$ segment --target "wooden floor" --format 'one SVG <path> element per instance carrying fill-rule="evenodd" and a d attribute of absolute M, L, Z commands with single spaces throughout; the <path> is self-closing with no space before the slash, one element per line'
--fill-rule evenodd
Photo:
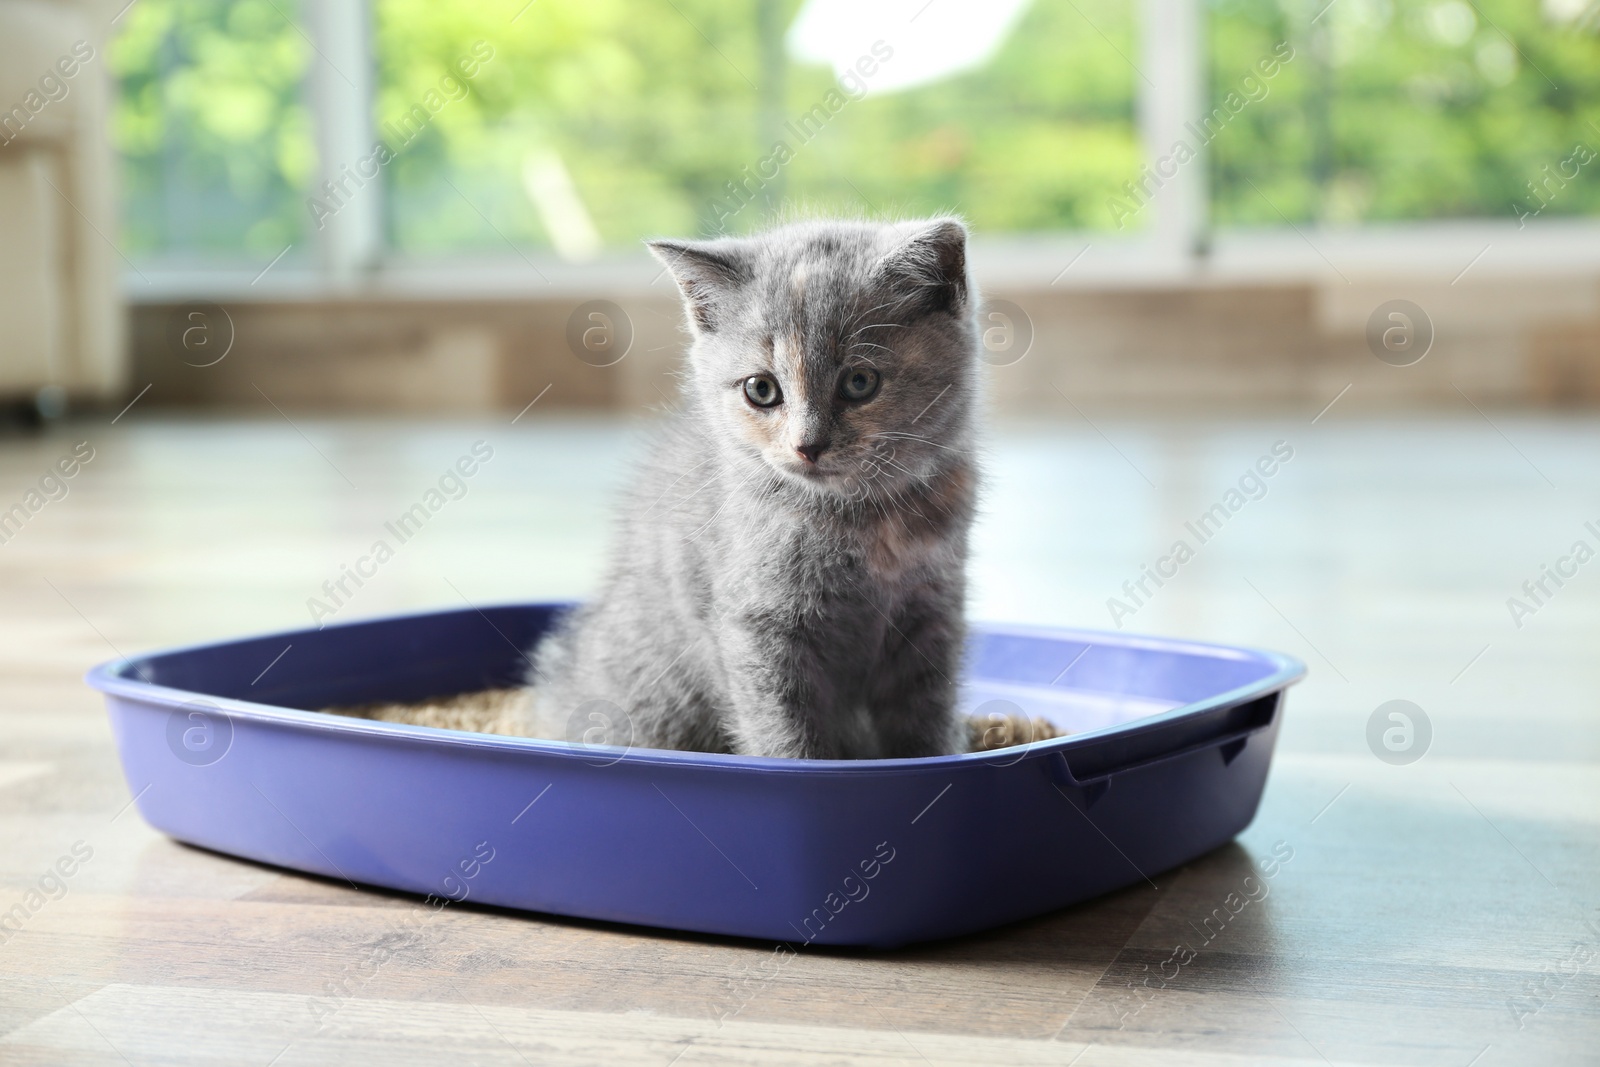
<path fill-rule="evenodd" d="M 1516 625 L 1506 601 L 1600 526 L 1600 419 L 1477 414 L 1399 416 L 1365 413 L 1354 394 L 1326 415 L 1174 422 L 1077 415 L 997 427 L 974 569 L 976 616 L 1110 627 L 1109 597 L 1124 597 L 1128 628 L 1277 647 L 1306 659 L 1312 674 L 1293 694 L 1260 816 L 1235 844 L 1102 900 L 988 934 L 884 954 L 805 949 L 773 978 L 760 977 L 774 947 L 455 906 L 414 929 L 418 901 L 280 871 L 177 845 L 143 825 L 121 776 L 100 699 L 79 681 L 88 665 L 120 653 L 308 623 L 311 599 L 478 439 L 495 451 L 468 487 L 339 611 L 338 618 L 473 601 L 580 596 L 598 576 L 610 493 L 635 442 L 630 425 L 531 412 L 514 424 L 293 421 L 184 421 L 141 413 L 61 427 L 42 439 L 0 441 L 0 510 L 19 500 L 81 439 L 95 455 L 0 551 L 0 916 L 21 904 L 21 930 L 0 935 L 0 1064 L 734 1064 L 1420 1064 L 1462 1066 L 1600 1063 L 1600 560 L 1588 562 Z M 1165 587 L 1135 606 L 1121 590 L 1281 440 L 1294 454 Z M 1393 766 L 1368 749 L 1368 718 L 1393 698 L 1423 707 L 1433 734 L 1423 759 Z M 1291 855 L 1256 900 L 1208 939 L 1203 923 L 1275 848 Z"/>

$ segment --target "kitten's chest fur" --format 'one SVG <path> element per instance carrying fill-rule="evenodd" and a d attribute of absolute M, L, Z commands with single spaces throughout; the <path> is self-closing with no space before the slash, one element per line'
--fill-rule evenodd
<path fill-rule="evenodd" d="M 878 704 L 875 694 L 894 687 L 907 666 L 925 673 L 929 665 L 952 690 L 956 669 L 947 653 L 954 629 L 957 643 L 964 604 L 964 564 L 976 481 L 970 465 L 953 461 L 927 481 L 881 499 L 866 493 L 854 500 L 819 499 L 783 484 L 725 469 L 722 500 L 702 501 L 663 537 L 662 549 L 698 574 L 700 617 L 717 704 L 727 711 L 740 704 L 740 681 L 752 674 L 788 674 L 777 683 L 815 692 L 816 727 L 848 736 L 843 749 L 851 755 L 884 755 L 872 723 Z M 943 710 L 928 708 L 936 734 Z M 744 633 L 746 640 L 726 640 L 728 633 Z"/>
<path fill-rule="evenodd" d="M 913 593 L 931 578 L 947 578 L 963 566 L 966 533 L 972 513 L 972 471 L 964 464 L 951 467 L 929 482 L 890 501 L 867 498 L 843 502 L 775 501 L 755 493 L 743 501 L 740 512 L 729 517 L 715 539 L 720 548 L 739 558 L 750 581 L 739 583 L 758 600 L 764 587 L 776 598 L 792 598 L 799 603 L 821 596 L 855 604 L 865 611 L 885 608 Z"/>

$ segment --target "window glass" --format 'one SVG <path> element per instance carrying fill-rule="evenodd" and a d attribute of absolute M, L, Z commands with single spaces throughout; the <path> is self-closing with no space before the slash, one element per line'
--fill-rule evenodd
<path fill-rule="evenodd" d="M 987 232 L 1109 228 L 1108 193 L 1135 175 L 1142 160 L 1134 120 L 1134 24 L 1127 0 L 918 0 L 909 4 L 688 0 L 542 0 L 529 6 L 376 0 L 380 132 L 397 156 L 386 168 L 389 241 L 407 254 L 541 245 L 578 260 L 649 234 L 743 232 L 768 222 L 774 209 L 912 214 L 958 210 Z"/>
<path fill-rule="evenodd" d="M 1340 224 L 1451 217 L 1545 217 L 1600 214 L 1600 6 L 1589 0 L 1320 0 L 1214 0 L 1208 15 L 1211 106 L 1228 114 L 1226 125 L 1211 143 L 1213 221 L 1218 225 L 1314 222 Z M 1272 78 L 1263 77 L 1257 64 L 1286 48 L 1293 55 Z"/>
<path fill-rule="evenodd" d="M 169 255 L 242 259 L 274 256 L 292 242 L 305 251 L 308 216 L 304 203 L 316 169 L 313 127 L 303 88 L 311 47 L 291 20 L 299 14 L 294 0 L 142 0 L 125 11 L 108 52 L 119 88 L 111 129 L 122 158 L 122 247 L 147 257 Z"/>

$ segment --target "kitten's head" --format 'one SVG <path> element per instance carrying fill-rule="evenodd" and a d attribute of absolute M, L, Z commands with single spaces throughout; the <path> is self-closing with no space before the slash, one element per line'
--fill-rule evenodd
<path fill-rule="evenodd" d="M 748 459 L 763 462 L 787 482 L 821 494 L 859 497 L 889 494 L 905 482 L 927 479 L 968 450 L 977 361 L 965 256 L 966 230 L 958 220 L 944 218 L 907 223 L 809 222 L 786 226 L 754 237 L 695 242 L 655 241 L 649 247 L 672 272 L 681 290 L 694 339 L 686 387 L 692 408 L 724 444 Z"/>

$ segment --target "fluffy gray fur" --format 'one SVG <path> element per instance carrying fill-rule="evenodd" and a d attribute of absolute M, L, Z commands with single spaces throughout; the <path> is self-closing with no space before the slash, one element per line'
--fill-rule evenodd
<path fill-rule="evenodd" d="M 954 707 L 964 636 L 965 562 L 977 483 L 973 456 L 978 364 L 962 223 L 942 218 L 911 223 L 804 221 L 749 238 L 650 243 L 681 288 L 692 338 L 681 410 L 657 436 L 622 512 L 610 564 L 598 595 L 574 612 L 535 651 L 534 734 L 654 747 L 802 758 L 911 758 L 968 750 L 967 729 Z M 746 382 L 764 374 L 781 390 L 781 402 L 762 408 L 747 397 Z M 840 383 L 868 381 L 877 373 L 877 391 L 864 400 L 847 398 Z"/>

